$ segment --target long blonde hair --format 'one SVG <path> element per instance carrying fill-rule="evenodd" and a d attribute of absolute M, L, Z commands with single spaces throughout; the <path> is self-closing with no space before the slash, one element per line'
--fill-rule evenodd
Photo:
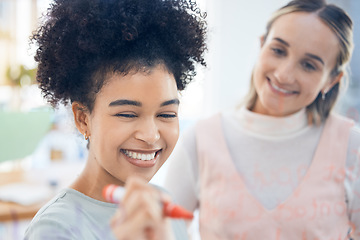
<path fill-rule="evenodd" d="M 295 0 L 290 2 L 286 5 L 274 12 L 267 24 L 264 38 L 265 40 L 274 22 L 283 15 L 295 12 L 303 12 L 316 13 L 319 18 L 335 33 L 339 41 L 339 55 L 338 53 L 336 64 L 331 73 L 331 77 L 335 77 L 343 72 L 344 76 L 342 80 L 334 85 L 326 94 L 325 99 L 322 99 L 321 91 L 314 101 L 306 107 L 309 123 L 319 124 L 325 120 L 334 106 L 339 94 L 340 88 L 346 88 L 347 84 L 347 65 L 351 58 L 353 47 L 353 33 L 352 20 L 344 10 L 332 4 L 328 4 L 323 0 Z M 253 108 L 258 97 L 253 81 L 253 75 L 252 73 L 250 87 L 249 91 L 245 97 L 245 104 L 247 108 L 251 109 Z"/>

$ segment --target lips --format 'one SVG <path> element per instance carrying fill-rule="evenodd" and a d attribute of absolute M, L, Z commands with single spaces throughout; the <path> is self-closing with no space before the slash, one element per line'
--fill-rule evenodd
<path fill-rule="evenodd" d="M 138 167 L 145 168 L 153 167 L 156 163 L 159 156 L 162 150 L 140 151 L 122 149 L 121 151 L 125 157 L 126 160 L 132 164 Z"/>
<path fill-rule="evenodd" d="M 131 158 L 144 161 L 148 161 L 154 159 L 157 151 L 155 151 L 151 153 L 144 153 L 136 152 L 128 150 L 122 150 L 124 154 Z"/>
<path fill-rule="evenodd" d="M 268 78 L 267 78 L 270 87 L 273 91 L 282 95 L 289 96 L 289 95 L 298 94 L 298 92 L 296 91 L 294 91 L 282 88 L 278 86 L 274 83 Z"/>

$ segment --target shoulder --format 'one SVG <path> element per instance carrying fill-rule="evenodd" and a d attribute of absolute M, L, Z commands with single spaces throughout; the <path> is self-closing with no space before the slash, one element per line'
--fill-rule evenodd
<path fill-rule="evenodd" d="M 64 239 L 79 239 L 79 237 L 84 235 L 82 229 L 92 225 L 96 225 L 98 220 L 101 221 L 106 221 L 112 216 L 116 209 L 116 204 L 103 203 L 101 202 L 86 196 L 72 189 L 64 189 L 55 197 L 40 209 L 31 222 L 25 234 L 25 240 L 40 239 L 51 239 L 55 238 Z"/>
<path fill-rule="evenodd" d="M 52 217 L 59 215 L 62 217 L 64 217 L 69 214 L 72 215 L 73 213 L 72 209 L 75 205 L 75 202 L 71 199 L 73 198 L 69 192 L 68 190 L 62 190 L 51 200 L 41 208 L 35 216 L 34 219 L 35 220 L 43 218 L 43 216 Z"/>
<path fill-rule="evenodd" d="M 63 236 L 71 238 L 71 228 L 75 223 L 73 216 L 75 215 L 74 206 L 73 201 L 69 201 L 69 197 L 66 191 L 61 191 L 60 193 L 41 208 L 32 220 L 25 234 L 25 240 L 40 239 L 49 239 L 54 236 L 59 237 Z"/>
<path fill-rule="evenodd" d="M 329 116 L 327 120 L 327 122 L 331 121 L 333 122 L 337 122 L 338 124 L 347 125 L 349 126 L 349 128 L 355 125 L 354 120 L 353 120 L 349 118 L 334 112 L 332 112 Z"/>
<path fill-rule="evenodd" d="M 358 121 L 357 123 L 352 119 L 336 113 L 331 113 L 329 117 L 332 121 L 337 121 L 339 125 L 340 124 L 344 126 L 347 125 L 347 127 L 350 131 L 350 138 L 354 139 L 352 140 L 358 140 L 360 143 L 360 124 Z"/>
<path fill-rule="evenodd" d="M 324 125 L 323 132 L 327 135 L 326 138 L 334 139 L 332 140 L 334 141 L 339 140 L 343 137 L 348 140 L 351 133 L 351 132 L 354 127 L 354 122 L 353 120 L 339 114 L 333 112 L 333 113 L 330 114 L 326 120 L 322 125 Z"/>
<path fill-rule="evenodd" d="M 348 138 L 347 149 L 347 165 L 350 166 L 354 166 L 357 164 L 360 152 L 360 128 L 359 123 L 356 124 L 353 120 L 344 116 L 337 114 L 332 113 L 327 121 L 327 124 L 329 124 L 332 131 L 337 128 L 339 133 L 341 132 L 347 134 Z M 338 138 L 333 140 L 338 141 Z M 341 134 L 336 135 L 337 136 Z"/>

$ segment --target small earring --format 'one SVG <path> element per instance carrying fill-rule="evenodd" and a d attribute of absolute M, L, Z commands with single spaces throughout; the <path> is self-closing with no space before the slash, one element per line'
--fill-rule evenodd
<path fill-rule="evenodd" d="M 322 92 L 322 100 L 324 101 L 326 97 L 326 93 L 324 92 Z"/>
<path fill-rule="evenodd" d="M 85 132 L 84 135 L 85 140 L 88 140 L 89 138 L 87 134 L 87 132 Z"/>

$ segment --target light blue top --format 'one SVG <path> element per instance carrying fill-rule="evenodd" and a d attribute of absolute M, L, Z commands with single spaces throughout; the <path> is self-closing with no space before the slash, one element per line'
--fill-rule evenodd
<path fill-rule="evenodd" d="M 31 222 L 25 234 L 25 240 L 41 240 L 45 239 L 78 240 L 84 239 L 85 240 L 111 240 L 115 239 L 110 227 L 110 218 L 114 215 L 117 208 L 117 204 L 109 203 L 96 200 L 85 195 L 73 189 L 66 188 L 39 210 Z M 172 227 L 177 240 L 181 240 L 188 239 L 184 221 L 180 220 L 172 220 Z"/>

